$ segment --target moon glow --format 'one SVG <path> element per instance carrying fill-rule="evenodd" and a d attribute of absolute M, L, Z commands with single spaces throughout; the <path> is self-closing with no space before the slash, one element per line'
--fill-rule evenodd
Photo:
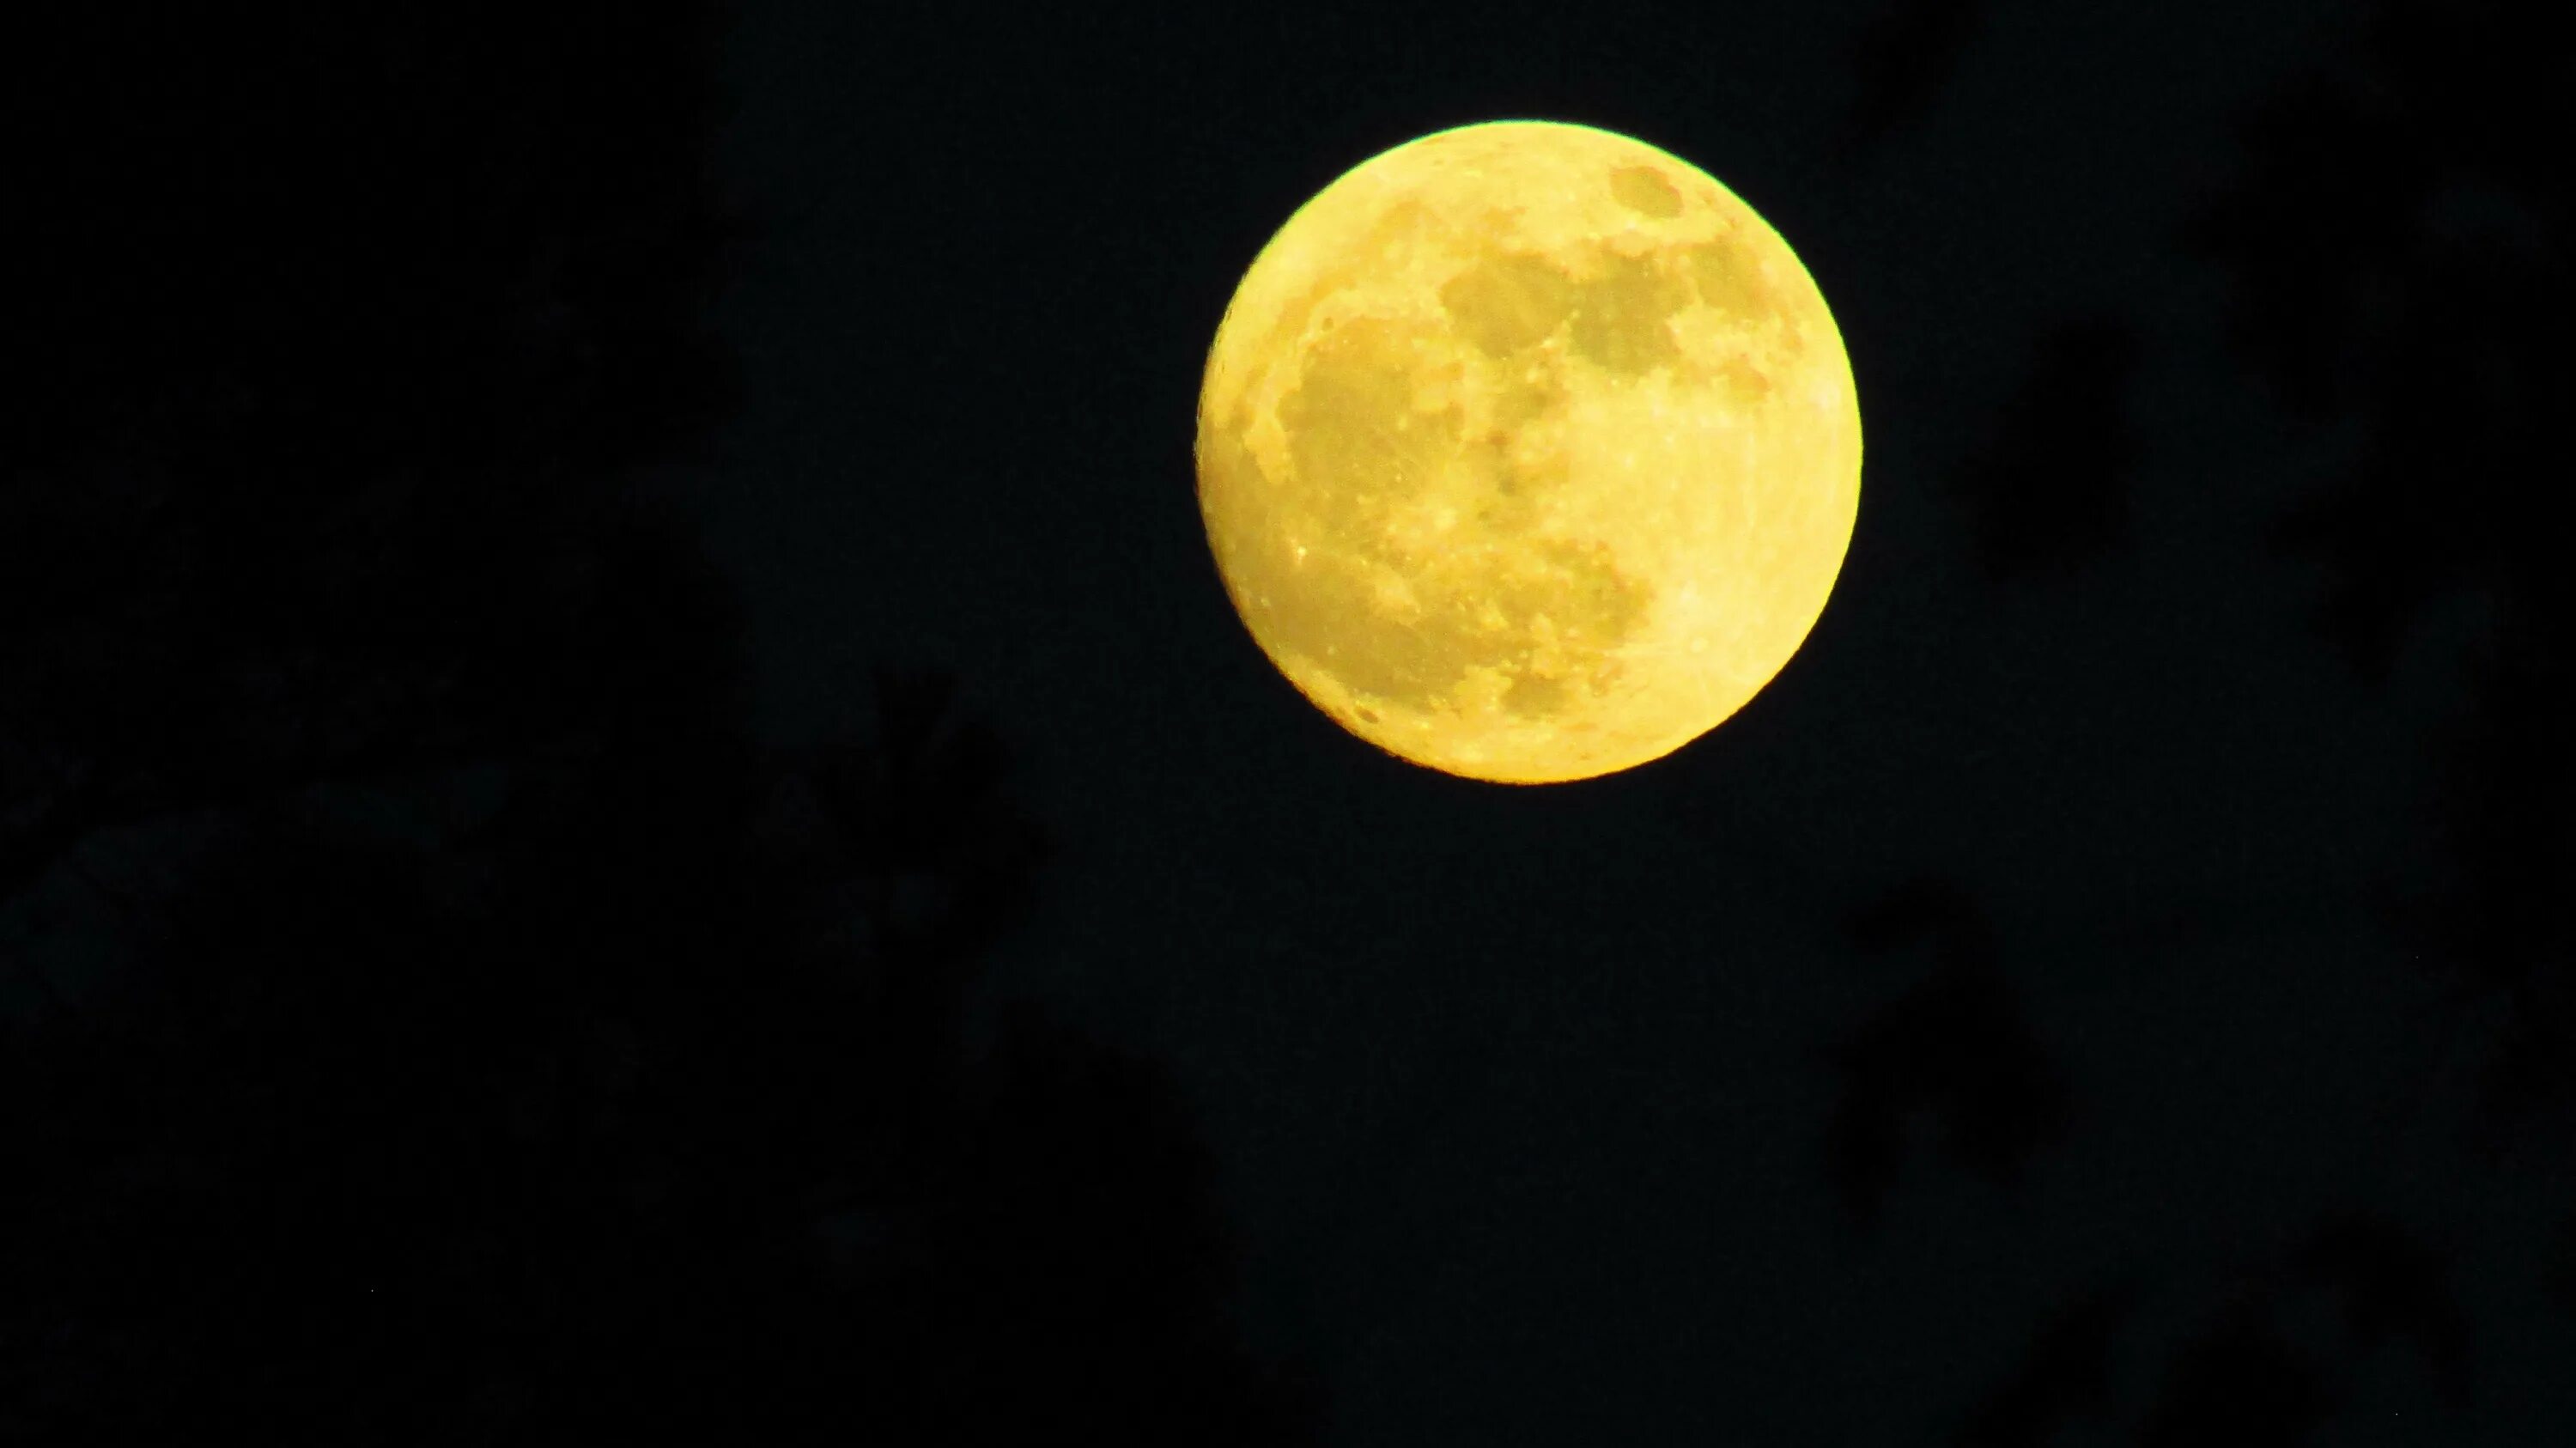
<path fill-rule="evenodd" d="M 1842 342 L 1819 290 L 1777 232 L 1713 178 L 1641 140 L 1563 122 L 1501 121 L 1449 129 L 1397 146 L 1350 169 L 1296 211 L 1252 262 L 1214 335 L 1201 388 L 1196 441 L 1198 499 L 1220 576 L 1253 640 L 1302 694 L 1353 734 L 1405 760 L 1463 777 L 1526 785 L 1602 776 L 1665 756 L 1732 716 L 1783 668 L 1823 612 L 1857 518 L 1861 445 L 1857 397 Z"/>

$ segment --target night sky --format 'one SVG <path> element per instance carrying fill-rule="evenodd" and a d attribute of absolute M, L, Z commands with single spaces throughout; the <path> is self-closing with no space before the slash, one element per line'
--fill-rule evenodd
<path fill-rule="evenodd" d="M 180 37 L 98 21 L 12 153 L 58 270 L 16 280 L 47 386 L 16 402 L 0 496 L 0 926 L 17 1154 L 43 1167 L 8 1196 L 0 1424 L 35 1442 L 164 1442 L 233 1419 L 293 1442 L 591 1442 L 635 1419 L 748 1441 L 1424 1444 L 2548 1444 L 2576 1421 L 2576 1005 L 2567 604 L 2543 426 L 2562 414 L 2576 188 L 2541 137 L 2569 119 L 2576 67 L 2531 2 L 1852 0 L 1722 5 L 879 7 L 769 1 L 664 32 L 609 11 L 488 27 L 359 19 Z M 1788 239 L 1831 305 L 1857 380 L 1865 448 L 1857 531 L 1825 614 L 1781 675 L 1733 719 L 1647 767 L 1563 786 L 1473 783 L 1387 757 L 1312 708 L 1254 646 L 1219 583 L 1193 493 L 1199 368 L 1243 269 L 1299 204 L 1357 162 L 1432 130 L 1503 117 L 1576 121 L 1639 137 L 1715 175 Z M 382 1101 L 316 1124 L 308 1099 Z"/>

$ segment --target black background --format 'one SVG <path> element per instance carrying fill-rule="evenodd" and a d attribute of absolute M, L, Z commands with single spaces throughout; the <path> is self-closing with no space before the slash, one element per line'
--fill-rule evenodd
<path fill-rule="evenodd" d="M 2576 968 L 2570 938 L 2568 599 L 2550 424 L 2567 398 L 2570 56 L 2538 3 L 1894 0 L 1706 6 L 850 7 L 773 2 L 711 12 L 601 6 L 80 14 L 7 44 L 8 349 L 22 377 L 0 424 L 0 1434 L 13 1442 L 594 1442 L 641 1433 L 738 1442 L 2543 1444 L 2576 1425 Z M 1241 271 L 1294 208 L 1352 164 L 1433 129 L 1512 116 L 1584 122 L 1644 138 L 1719 177 L 1790 240 L 1832 306 L 1857 376 L 1866 448 L 1858 529 L 1826 615 L 1779 679 L 1711 735 L 1625 775 L 1542 789 L 1476 785 L 1382 756 L 1309 707 L 1252 646 L 1217 582 L 1191 489 L 1198 368 Z"/>

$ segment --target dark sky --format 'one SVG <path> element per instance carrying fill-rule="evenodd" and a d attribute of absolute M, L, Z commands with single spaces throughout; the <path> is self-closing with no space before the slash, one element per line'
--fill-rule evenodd
<path fill-rule="evenodd" d="M 59 1185 L 10 1197 L 0 1425 L 101 1425 L 296 1420 L 314 1441 L 603 1441 L 626 1394 L 641 1425 L 758 1442 L 836 1441 L 807 1406 L 917 1349 L 928 1404 L 1026 1396 L 989 1441 L 1091 1440 L 1233 1371 L 1167 1344 L 1229 1339 L 1312 1380 L 1315 1445 L 2544 1444 L 2576 1423 L 2576 943 L 2570 936 L 2568 600 L 2547 524 L 2576 205 L 2544 134 L 2576 80 L 2526 2 L 1831 0 L 1757 5 L 886 7 L 760 0 L 691 32 L 576 11 L 488 34 L 443 21 L 270 23 L 213 63 L 100 20 L 17 161 L 65 281 L 22 288 L 48 382 L 12 404 L 0 533 L 0 996 L 32 1030 L 5 1125 Z M 1647 767 L 1565 786 L 1490 786 L 1407 765 L 1340 731 L 1270 666 L 1230 608 L 1201 528 L 1191 460 L 1200 369 L 1235 282 L 1294 209 L 1357 162 L 1435 129 L 1516 116 L 1588 123 L 1645 139 L 1721 179 L 1793 245 L 1835 314 L 1857 379 L 1865 447 L 1858 528 L 1827 611 L 1785 671 L 1735 718 Z M 816 763 L 890 717 L 883 666 L 943 673 L 1008 766 L 909 786 Z M 811 866 L 759 800 L 812 798 L 881 904 L 844 995 Z M 1019 1062 L 903 1148 L 848 1145 L 946 1084 L 944 992 L 963 994 L 965 1059 Z M 1061 1351 L 1178 1280 L 1165 1348 Z M 1147 1385 L 1115 1411 L 1065 1386 L 1123 1371 Z M 519 1345 L 407 1377 L 504 1321 Z M 907 890 L 969 922 L 901 936 Z M 463 1207 L 498 1137 L 538 1143 Z M 1159 1166 L 1205 1151 L 1206 1211 Z M 1013 811 L 1049 842 L 1019 889 Z"/>
<path fill-rule="evenodd" d="M 2048 1315 L 2082 1292 L 2125 1283 L 2111 1421 L 2134 1422 L 2176 1348 L 2321 1211 L 2370 1204 L 2445 1243 L 2479 1328 L 2477 1416 L 2439 1427 L 2432 1374 L 2392 1347 L 2353 1375 L 2338 1442 L 2509 1442 L 2576 1415 L 2576 1332 L 2545 1313 L 2530 1267 L 2566 1181 L 2467 1167 L 2449 1145 L 2472 1043 L 2436 1014 L 2437 987 L 2365 905 L 2373 880 L 2426 870 L 2427 732 L 2463 708 L 2462 610 L 2434 611 L 2373 685 L 2309 628 L 2319 570 L 2266 550 L 2266 528 L 2349 453 L 2349 436 L 2285 416 L 2226 349 L 2229 274 L 2180 240 L 2189 212 L 2251 172 L 2232 127 L 2271 87 L 2358 52 L 2351 5 L 1869 3 L 1722 6 L 1264 7 L 887 23 L 813 5 L 757 7 L 734 37 L 728 162 L 766 231 L 723 311 L 746 365 L 746 406 L 696 490 L 753 619 L 761 719 L 791 739 L 828 729 L 883 655 L 945 662 L 1012 745 L 1064 854 L 998 980 L 1063 1000 L 1176 1065 L 1218 1149 L 1263 1339 L 1321 1355 L 1341 1443 L 1918 1442 L 2010 1375 Z M 1503 116 L 1573 120 L 1638 135 L 1717 175 L 1789 238 L 1832 305 L 1858 380 L 1866 446 L 1858 532 L 1825 617 L 1780 679 L 1734 719 L 1669 758 L 1621 776 L 1532 790 L 1463 782 L 1382 756 L 1308 707 L 1251 643 L 1220 590 L 1192 496 L 1193 405 L 1206 347 L 1241 269 L 1294 207 L 1351 164 L 1426 131 Z M 1825 1054 L 1929 977 L 1930 948 L 1858 949 L 1852 914 L 1916 875 L 1948 881 L 1986 922 L 2005 1007 L 2063 1079 L 2066 1124 L 2000 1185 L 1937 1158 L 1938 1117 L 1904 1120 L 1909 1152 L 1865 1231 L 1827 1185 L 1822 1143 L 1845 1080 Z M 2088 489 L 2122 516 L 2100 548 L 2046 520 L 2085 514 Z M 1983 505 L 1957 482 L 1983 467 L 2029 475 Z"/>

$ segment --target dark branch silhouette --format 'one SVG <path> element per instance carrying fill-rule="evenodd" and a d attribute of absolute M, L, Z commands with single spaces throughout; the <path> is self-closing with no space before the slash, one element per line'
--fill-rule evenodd
<path fill-rule="evenodd" d="M 2165 1368 L 2138 1440 L 2143 1448 L 2291 1448 L 2304 1443 L 2330 1418 L 2335 1402 L 2319 1368 L 2278 1330 L 2266 1307 L 2240 1301 L 2183 1346 Z"/>
<path fill-rule="evenodd" d="M 681 8 L 536 9 L 491 32 L 360 6 L 292 23 L 267 14 L 61 19 L 90 29 L 11 136 L 12 239 L 33 244 L 13 341 L 49 365 L 0 426 L 0 896 L 57 902 L 49 939 L 126 941 L 32 982 L 50 1004 L 0 1021 L 0 1437 L 12 1443 L 1084 1442 L 1286 1444 L 1313 1434 L 1313 1384 L 1244 1352 L 1228 1319 L 1232 1247 L 1182 1095 L 1164 1073 L 1018 1007 L 985 1047 L 970 1032 L 989 948 L 1024 919 L 1047 843 L 1013 798 L 1007 750 L 939 672 L 882 673 L 873 728 L 790 753 L 754 744 L 741 717 L 742 619 L 681 523 L 640 500 L 638 470 L 688 457 L 731 403 L 727 363 L 705 316 L 734 228 L 705 169 L 715 35 Z"/>
<path fill-rule="evenodd" d="M 2570 376 L 2560 340 L 2569 318 L 2570 181 L 2547 137 L 2571 116 L 2558 50 L 2542 37 L 2558 18 L 2548 6 L 2514 0 L 2448 5 L 2386 0 L 2369 10 L 2369 83 L 2313 75 L 2281 90 L 2247 121 L 2243 172 L 2190 222 L 2185 242 L 2237 278 L 2230 328 L 2243 358 L 2296 414 L 2358 422 L 2363 443 L 2350 468 L 2283 521 L 2278 544 L 2326 563 L 2331 581 L 2317 624 L 2366 674 L 2381 675 L 2426 608 L 2462 590 L 2496 593 L 2507 608 L 2535 607 L 2557 565 L 2527 523 L 2551 500 L 2553 402 Z"/>
<path fill-rule="evenodd" d="M 1858 91 L 1842 143 L 1843 156 L 1851 160 L 1874 151 L 1898 132 L 1920 124 L 1937 102 L 1966 48 L 1983 24 L 1984 0 L 1895 0 L 1875 16 L 1852 49 L 1851 60 Z"/>
<path fill-rule="evenodd" d="M 2468 1321 L 2451 1288 L 2443 1259 L 2392 1220 L 2366 1213 L 2338 1211 L 2318 1222 L 2292 1260 L 2293 1281 L 2334 1297 L 2357 1354 L 2365 1359 L 2390 1337 L 2403 1338 L 2425 1361 L 2438 1391 L 2455 1406 L 2465 1404 L 2471 1392 L 2471 1339 Z"/>
<path fill-rule="evenodd" d="M 1981 566 L 1989 579 L 2001 581 L 2040 575 L 2061 577 L 2125 544 L 2128 530 L 2128 492 L 2142 450 L 2126 417 L 2127 394 L 2141 351 L 2135 333 L 2124 321 L 2089 319 L 2060 324 L 2041 339 L 2029 374 L 2002 416 L 1995 436 L 1956 476 L 1951 490 L 1967 510 Z"/>
<path fill-rule="evenodd" d="M 2559 1228 L 2545 1270 L 2544 1287 L 2553 1300 L 2570 1314 L 2576 1314 L 2576 1215 L 2571 1215 Z"/>
<path fill-rule="evenodd" d="M 2039 1326 L 2016 1373 L 1977 1405 L 1952 1441 L 1960 1448 L 2039 1448 L 2055 1440 L 2060 1429 L 2078 1420 L 2105 1418 L 2111 1408 L 2112 1352 L 2117 1337 L 2131 1311 L 2134 1292 L 2124 1287 L 2089 1292 L 2052 1313 Z"/>
<path fill-rule="evenodd" d="M 2304 75 L 2249 118 L 2239 173 L 2190 224 L 2186 243 L 2232 275 L 2231 328 L 2240 356 L 2292 414 L 2346 429 L 2355 446 L 2333 474 L 2280 522 L 2278 547 L 2324 565 L 2315 625 L 2367 681 L 2385 678 L 2440 608 L 2468 617 L 2466 709 L 2431 740 L 2438 770 L 2425 818 L 2441 862 L 2427 883 L 2399 895 L 2392 918 L 2427 969 L 2503 1012 L 2483 1073 L 2475 1133 L 2491 1149 L 2525 1136 L 2563 1167 L 2576 1110 L 2576 934 L 2566 903 L 2576 872 L 2576 773 L 2563 742 L 2576 735 L 2576 596 L 2557 530 L 2560 414 L 2576 378 L 2565 340 L 2576 320 L 2576 183 L 2554 141 L 2576 116 L 2557 10 L 2536 0 L 2380 0 L 2366 9 L 2359 73 Z"/>
<path fill-rule="evenodd" d="M 1882 951 L 1922 941 L 1933 945 L 1937 962 L 1930 976 L 1875 1012 L 1828 1052 L 1841 1084 L 1826 1130 L 1825 1162 L 1828 1179 L 1851 1211 L 1863 1221 L 1873 1220 L 1902 1169 L 1909 1120 L 1926 1115 L 1936 1124 L 1938 1153 L 1947 1161 L 1998 1185 L 2012 1184 L 2034 1153 L 2061 1134 L 2069 1117 L 2068 1082 L 2024 1023 L 1984 917 L 1953 885 L 1926 878 L 1893 890 L 1856 916 L 1850 933 L 1863 949 Z"/>

